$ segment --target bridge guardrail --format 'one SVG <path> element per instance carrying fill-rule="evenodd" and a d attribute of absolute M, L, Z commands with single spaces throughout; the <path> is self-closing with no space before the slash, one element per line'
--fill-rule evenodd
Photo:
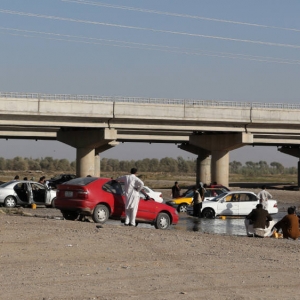
<path fill-rule="evenodd" d="M 0 92 L 0 97 L 9 99 L 14 98 L 34 99 L 53 100 L 67 100 L 90 101 L 117 102 L 137 103 L 170 104 L 180 105 L 203 106 L 235 107 L 256 108 L 264 108 L 287 109 L 300 109 L 300 104 L 272 103 L 248 102 L 225 101 L 205 100 L 177 99 L 153 98 L 128 97 L 114 96 L 79 95 L 65 94 L 51 94 L 31 93 L 9 92 Z"/>

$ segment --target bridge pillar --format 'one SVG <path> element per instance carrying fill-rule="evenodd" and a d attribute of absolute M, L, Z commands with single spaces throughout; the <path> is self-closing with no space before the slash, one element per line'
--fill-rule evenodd
<path fill-rule="evenodd" d="M 96 177 L 100 177 L 100 168 L 101 166 L 100 157 L 99 153 L 98 156 L 96 153 L 95 158 L 95 165 L 94 176 Z"/>
<path fill-rule="evenodd" d="M 183 144 L 179 146 L 177 146 L 181 149 L 194 154 L 198 156 L 196 162 L 196 184 L 199 184 L 200 181 L 204 183 L 208 183 L 211 182 L 211 164 L 210 151 L 205 150 L 205 149 L 188 144 Z"/>
<path fill-rule="evenodd" d="M 203 157 L 199 156 L 197 157 L 196 166 L 196 183 L 197 185 L 201 182 L 208 184 L 211 182 L 211 158 L 210 156 L 203 159 Z"/>
<path fill-rule="evenodd" d="M 57 132 L 57 140 L 76 148 L 76 175 L 80 177 L 84 177 L 88 175 L 97 176 L 97 172 L 95 166 L 95 149 L 98 149 L 100 147 L 105 147 L 105 145 L 115 140 L 117 136 L 117 131 L 114 129 L 110 129 L 107 128 L 103 129 L 63 129 Z"/>
<path fill-rule="evenodd" d="M 84 177 L 88 175 L 94 176 L 95 174 L 95 151 L 94 149 L 86 148 L 77 148 L 76 151 L 76 172 L 77 176 Z"/>
<path fill-rule="evenodd" d="M 298 165 L 298 173 L 297 179 L 298 183 L 298 187 L 300 187 L 300 147 L 298 146 L 284 146 L 278 149 L 278 151 L 279 151 L 286 154 L 299 158 Z"/>
<path fill-rule="evenodd" d="M 212 156 L 211 169 L 212 178 L 211 179 L 212 182 L 216 181 L 218 184 L 229 185 L 229 151 L 236 149 L 245 145 L 253 143 L 253 135 L 248 133 L 231 133 L 229 134 L 203 134 L 199 135 L 197 134 L 190 136 L 189 144 L 198 147 L 200 147 L 210 152 Z"/>
<path fill-rule="evenodd" d="M 222 184 L 228 187 L 229 185 L 229 152 L 227 151 L 212 151 L 212 162 L 211 166 L 212 178 L 211 182 L 217 182 L 218 184 Z"/>

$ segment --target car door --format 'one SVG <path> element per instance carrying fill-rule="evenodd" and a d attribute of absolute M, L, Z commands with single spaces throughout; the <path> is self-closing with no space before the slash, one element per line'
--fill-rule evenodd
<path fill-rule="evenodd" d="M 148 199 L 145 194 L 140 193 L 140 199 L 136 219 L 139 220 L 146 221 L 144 220 L 150 221 L 148 220 L 153 220 L 156 218 L 157 202 L 156 202 L 152 199 Z"/>
<path fill-rule="evenodd" d="M 105 197 L 107 198 L 108 202 L 112 204 L 111 211 L 112 209 L 112 216 L 118 218 L 125 214 L 125 209 L 124 194 L 123 189 L 120 183 L 115 180 L 111 180 L 103 185 L 102 189 L 107 192 L 106 196 Z"/>
<path fill-rule="evenodd" d="M 35 203 L 42 204 L 46 204 L 47 195 L 47 191 L 46 187 L 42 184 L 36 182 L 32 182 L 31 184 L 31 188 L 33 197 L 33 202 Z"/>
<path fill-rule="evenodd" d="M 237 200 L 236 200 L 237 195 L 235 194 L 229 194 L 220 199 L 217 206 L 217 210 L 216 214 L 219 215 L 238 215 L 239 211 L 239 204 Z"/>
<path fill-rule="evenodd" d="M 249 193 L 242 193 L 240 194 L 239 203 L 239 215 L 245 216 L 249 214 L 252 210 L 253 209 L 255 209 L 257 204 L 258 204 L 258 200 L 256 196 L 256 195 Z"/>

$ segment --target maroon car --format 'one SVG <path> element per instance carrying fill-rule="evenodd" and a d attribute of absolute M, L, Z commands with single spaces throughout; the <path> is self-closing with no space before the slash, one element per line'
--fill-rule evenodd
<path fill-rule="evenodd" d="M 89 177 L 81 177 L 69 181 L 58 186 L 57 191 L 57 196 L 55 202 L 55 207 L 60 210 L 64 218 L 68 220 L 76 220 L 80 215 L 85 216 L 91 216 L 95 223 L 105 223 L 109 218 L 124 221 L 125 217 L 125 198 L 122 186 L 118 181 L 107 178 Z M 153 225 L 158 229 L 167 229 L 172 224 L 177 224 L 179 218 L 176 209 L 165 204 L 156 202 L 146 194 L 140 193 L 141 197 L 136 218 L 136 223 L 147 223 Z"/>

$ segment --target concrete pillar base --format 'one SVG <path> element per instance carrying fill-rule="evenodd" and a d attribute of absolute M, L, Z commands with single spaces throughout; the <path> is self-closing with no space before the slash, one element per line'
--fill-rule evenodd
<path fill-rule="evenodd" d="M 212 182 L 216 182 L 223 185 L 227 187 L 229 186 L 229 155 L 228 151 L 212 151 L 212 165 L 211 163 L 212 169 Z"/>
<path fill-rule="evenodd" d="M 76 166 L 76 175 L 79 177 L 85 177 L 88 175 L 94 176 L 95 168 L 95 161 L 94 163 L 95 155 L 95 151 L 94 149 L 86 148 L 77 148 L 76 157 L 77 155 Z"/>
<path fill-rule="evenodd" d="M 94 162 L 95 160 L 95 165 L 94 176 L 96 177 L 100 177 L 100 166 L 101 162 L 100 161 L 100 157 L 99 155 L 95 155 L 95 159 Z"/>
<path fill-rule="evenodd" d="M 197 157 L 196 168 L 196 184 L 198 185 L 200 182 L 208 184 L 211 182 L 211 157 L 207 157 L 203 159 L 203 157 L 199 156 Z"/>

